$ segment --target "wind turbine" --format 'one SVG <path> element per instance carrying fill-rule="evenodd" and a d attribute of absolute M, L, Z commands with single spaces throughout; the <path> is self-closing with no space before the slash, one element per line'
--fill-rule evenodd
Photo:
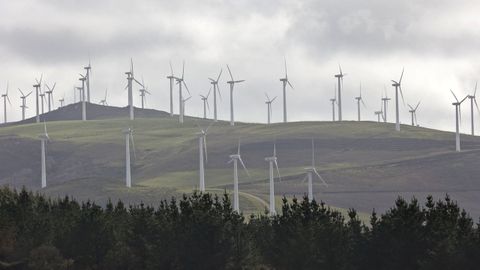
<path fill-rule="evenodd" d="M 357 101 L 357 107 L 358 121 L 361 121 L 361 109 L 360 102 L 364 107 L 365 109 L 366 107 L 366 106 L 363 100 L 362 96 L 362 92 L 361 83 L 360 86 L 360 93 L 358 97 L 355 97 L 355 98 Z"/>
<path fill-rule="evenodd" d="M 210 87 L 210 89 L 207 95 L 206 96 L 202 95 L 198 95 L 200 96 L 202 101 L 203 101 L 203 109 L 204 113 L 203 118 L 206 119 L 207 119 L 207 106 L 209 111 L 210 110 L 209 107 L 208 99 L 212 89 Z"/>
<path fill-rule="evenodd" d="M 398 94 L 400 90 L 400 92 L 402 99 L 403 103 L 403 95 L 401 86 L 401 82 L 403 77 L 404 71 L 404 69 L 402 69 L 402 72 L 400 78 L 398 82 L 393 80 L 390 80 L 394 83 L 391 85 L 395 87 L 395 96 L 396 114 L 396 123 L 395 127 L 396 131 L 400 131 L 400 126 L 399 103 L 399 99 Z"/>
<path fill-rule="evenodd" d="M 131 59 L 130 71 L 125 72 L 125 73 L 127 76 L 127 87 L 126 87 L 128 90 L 128 100 L 129 114 L 130 120 L 134 120 L 134 115 L 133 96 L 133 81 L 134 81 L 141 86 L 143 85 L 135 79 L 134 75 L 133 60 Z"/>
<path fill-rule="evenodd" d="M 43 116 L 44 112 L 45 97 L 45 93 L 40 90 L 40 94 L 39 94 L 41 101 L 40 99 L 41 103 L 41 113 Z"/>
<path fill-rule="evenodd" d="M 208 130 L 213 124 L 212 122 L 206 129 L 201 128 L 201 132 L 197 133 L 199 135 L 198 139 L 199 149 L 199 189 L 201 192 L 205 192 L 205 171 L 204 164 L 208 162 L 207 146 L 206 142 L 206 138 Z"/>
<path fill-rule="evenodd" d="M 82 121 L 86 121 L 87 120 L 86 115 L 86 107 L 85 90 L 85 85 L 86 77 L 81 74 L 79 74 L 80 76 L 79 80 L 82 82 L 81 90 L 81 94 L 82 110 Z"/>
<path fill-rule="evenodd" d="M 459 127 L 461 119 L 461 107 L 460 109 L 461 103 L 462 103 L 468 98 L 468 94 L 466 97 L 464 97 L 460 102 L 452 90 L 450 90 L 456 101 L 457 102 L 455 102 L 451 104 L 455 106 L 456 114 L 456 151 L 459 152 L 461 151 L 460 142 L 460 136 Z"/>
<path fill-rule="evenodd" d="M 234 111 L 233 94 L 234 86 L 236 83 L 240 83 L 246 81 L 244 80 L 234 80 L 233 76 L 230 69 L 228 65 L 227 64 L 227 69 L 228 69 L 231 80 L 226 82 L 230 85 L 230 107 L 231 111 L 230 118 L 230 125 L 233 126 L 234 126 Z"/>
<path fill-rule="evenodd" d="M 334 98 L 331 98 L 330 101 L 332 104 L 332 121 L 335 121 L 335 108 L 337 101 L 337 89 L 335 84 L 334 91 Z"/>
<path fill-rule="evenodd" d="M 232 163 L 233 161 L 233 167 L 234 193 L 233 207 L 235 212 L 240 213 L 239 206 L 239 198 L 238 177 L 238 161 L 242 165 L 247 175 L 250 176 L 248 171 L 241 157 L 240 150 L 240 142 L 239 140 L 237 153 L 235 154 L 229 155 L 230 159 L 228 163 Z"/>
<path fill-rule="evenodd" d="M 323 185 L 328 188 L 328 185 L 318 172 L 315 167 L 315 150 L 314 141 L 312 138 L 312 163 L 311 167 L 309 167 L 305 168 L 306 172 L 306 177 L 304 178 L 308 180 L 308 198 L 310 202 L 314 199 L 313 194 L 313 177 L 316 176 L 321 180 Z"/>
<path fill-rule="evenodd" d="M 167 76 L 167 79 L 169 79 L 170 87 L 170 115 L 172 118 L 174 113 L 173 108 L 173 92 L 174 80 L 177 78 L 174 75 L 173 68 L 171 62 L 169 62 L 171 71 L 171 75 Z"/>
<path fill-rule="evenodd" d="M 20 106 L 22 109 L 22 120 L 25 120 L 25 112 L 28 107 L 27 108 L 26 102 L 26 98 L 33 92 L 31 92 L 26 95 L 19 89 L 18 89 L 20 92 L 22 96 L 21 97 L 22 101 L 22 105 Z"/>
<path fill-rule="evenodd" d="M 338 84 L 338 102 L 337 100 L 338 108 L 338 120 L 341 121 L 342 121 L 342 106 L 341 93 L 343 86 L 343 77 L 347 75 L 343 73 L 340 64 L 339 67 L 339 74 L 334 75 L 335 78 L 337 78 Z"/>
<path fill-rule="evenodd" d="M 90 95 L 90 79 L 91 71 L 90 73 L 91 68 L 90 59 L 88 64 L 89 65 L 83 68 L 86 70 L 86 76 L 85 74 L 86 80 L 87 96 L 87 100 L 89 104 L 91 102 Z"/>
<path fill-rule="evenodd" d="M 64 107 L 65 97 L 65 92 L 62 98 L 58 100 L 60 103 L 60 108 L 63 107 Z"/>
<path fill-rule="evenodd" d="M 221 69 L 219 74 L 216 80 L 209 78 L 210 81 L 213 86 L 213 90 L 214 106 L 214 121 L 217 122 L 217 100 L 216 93 L 218 92 L 220 99 L 221 97 L 220 91 L 219 87 L 218 82 L 222 73 L 223 69 Z"/>
<path fill-rule="evenodd" d="M 47 88 L 49 90 L 44 92 L 47 94 L 48 104 L 48 112 L 52 111 L 51 110 L 51 107 L 54 106 L 53 103 L 53 91 L 55 88 L 56 84 L 55 82 L 52 88 L 50 88 L 47 83 L 46 85 L 45 83 L 45 85 Z"/>
<path fill-rule="evenodd" d="M 476 99 L 477 83 L 476 82 L 473 95 L 468 95 L 469 100 L 470 98 L 471 106 L 471 135 L 474 136 L 474 103 L 476 107 L 478 112 L 480 113 L 480 110 L 478 105 Z"/>
<path fill-rule="evenodd" d="M 126 148 L 126 187 L 130 188 L 131 186 L 131 164 L 130 157 L 131 159 L 130 152 L 130 142 L 131 140 L 133 150 L 134 158 L 136 158 L 134 142 L 133 135 L 133 131 L 131 128 L 127 128 L 122 131 L 122 132 L 125 136 Z"/>
<path fill-rule="evenodd" d="M 107 97 L 108 89 L 105 90 L 105 95 L 104 99 L 100 101 L 100 104 L 104 106 L 107 106 L 108 105 L 107 101 Z"/>
<path fill-rule="evenodd" d="M 294 88 L 288 79 L 287 68 L 286 59 L 284 58 L 285 77 L 280 79 L 281 83 L 282 81 L 283 97 L 283 122 L 286 123 L 287 121 L 287 110 L 286 93 L 286 89 L 287 83 L 293 90 Z"/>
<path fill-rule="evenodd" d="M 38 123 L 40 122 L 39 109 L 39 97 L 41 85 L 43 75 L 41 75 L 40 80 L 35 79 L 37 83 L 32 86 L 35 88 L 36 94 L 36 123 Z"/>
<path fill-rule="evenodd" d="M 180 122 L 181 123 L 183 124 L 184 120 L 185 111 L 185 107 L 186 101 L 188 101 L 191 97 L 190 95 L 188 98 L 182 99 L 181 107 Z"/>
<path fill-rule="evenodd" d="M 47 143 L 50 139 L 48 135 L 47 130 L 46 124 L 44 121 L 44 134 L 39 135 L 39 139 L 41 140 L 41 188 L 45 188 L 47 184 L 46 181 L 46 141 Z"/>
<path fill-rule="evenodd" d="M 381 120 L 380 119 L 384 117 L 383 112 L 383 95 L 381 101 L 380 109 L 379 111 L 375 111 L 374 113 L 377 117 L 378 120 L 377 121 L 379 124 Z"/>
<path fill-rule="evenodd" d="M 392 98 L 388 98 L 387 92 L 385 88 L 385 96 L 384 98 L 382 94 L 382 99 L 381 99 L 383 103 L 383 120 L 385 124 L 387 121 L 387 111 L 388 103 L 391 99 Z"/>
<path fill-rule="evenodd" d="M 281 178 L 278 166 L 276 152 L 276 146 L 274 142 L 273 151 L 273 156 L 265 158 L 265 161 L 269 162 L 269 200 L 270 198 L 269 207 L 269 211 L 270 215 L 274 215 L 276 214 L 275 203 L 274 180 L 274 166 L 276 167 L 278 178 L 281 179 Z"/>
<path fill-rule="evenodd" d="M 190 95 L 191 95 L 187 86 L 184 79 L 184 73 L 185 63 L 183 60 L 182 71 L 182 77 L 180 78 L 176 78 L 175 76 L 176 82 L 179 86 L 179 122 L 182 123 L 183 123 L 184 114 L 183 116 L 184 110 L 183 108 L 184 104 L 184 100 L 182 94 L 182 85 L 185 86 L 186 89 L 189 94 Z"/>
<path fill-rule="evenodd" d="M 266 92 L 265 95 L 267 99 L 268 100 L 264 103 L 267 104 L 267 118 L 268 124 L 271 124 L 272 110 L 272 102 L 277 98 L 276 96 L 272 99 L 271 100 Z"/>
<path fill-rule="evenodd" d="M 5 94 L 2 94 L 1 96 L 4 100 L 4 123 L 7 123 L 7 108 L 6 110 L 7 103 L 6 103 L 8 99 L 8 102 L 11 106 L 11 104 L 10 100 L 8 96 L 9 85 L 7 81 L 7 86 Z"/>
<path fill-rule="evenodd" d="M 412 106 L 408 104 L 409 109 L 410 107 L 409 113 L 411 113 L 411 116 L 412 126 L 418 125 L 416 114 L 416 110 L 417 110 L 420 104 L 420 100 L 415 107 L 412 107 Z"/>
<path fill-rule="evenodd" d="M 140 91 L 141 103 L 142 108 L 143 110 L 146 104 L 146 94 L 152 95 L 151 94 L 148 90 L 147 90 L 143 80 L 143 77 L 142 80 L 142 88 L 138 90 Z"/>

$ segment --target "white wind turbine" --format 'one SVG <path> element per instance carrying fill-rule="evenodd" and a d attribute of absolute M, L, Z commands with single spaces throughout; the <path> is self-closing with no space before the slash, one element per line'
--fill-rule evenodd
<path fill-rule="evenodd" d="M 38 123 L 40 122 L 39 105 L 39 97 L 42 79 L 43 75 L 41 75 L 40 80 L 37 80 L 36 78 L 36 84 L 33 85 L 34 89 L 35 87 L 36 97 L 36 123 Z"/>
<path fill-rule="evenodd" d="M 382 115 L 384 123 L 388 122 L 387 121 L 387 113 L 388 103 L 391 99 L 392 98 L 388 98 L 387 92 L 385 88 L 385 96 L 384 98 L 382 94 L 382 100 L 381 98 L 383 105 L 383 117 Z"/>
<path fill-rule="evenodd" d="M 147 89 L 147 88 L 144 83 L 143 78 L 142 79 L 142 85 L 141 83 L 142 88 L 140 90 L 139 88 L 141 100 L 141 105 L 142 107 L 140 108 L 144 109 L 146 104 L 146 94 L 152 95 L 151 94 Z"/>
<path fill-rule="evenodd" d="M 48 91 L 45 91 L 45 94 L 47 94 L 48 104 L 48 112 L 50 112 L 53 105 L 53 92 L 55 88 L 56 84 L 55 82 L 52 88 L 51 88 L 45 83 L 46 88 L 47 86 Z"/>
<path fill-rule="evenodd" d="M 58 100 L 60 103 L 60 108 L 63 107 L 64 107 L 65 99 L 65 92 L 62 98 Z"/>
<path fill-rule="evenodd" d="M 39 139 L 41 140 L 41 188 L 45 188 L 47 186 L 46 169 L 46 141 L 47 143 L 50 139 L 48 135 L 47 130 L 46 124 L 44 121 L 44 134 L 39 135 Z"/>
<path fill-rule="evenodd" d="M 8 99 L 8 103 L 11 105 L 10 99 L 9 99 L 8 95 L 9 85 L 7 81 L 7 86 L 5 94 L 2 94 L 1 96 L 4 100 L 4 123 L 7 123 L 7 101 Z"/>
<path fill-rule="evenodd" d="M 125 73 L 127 76 L 127 84 L 126 88 L 128 89 L 128 100 L 129 116 L 130 120 L 134 120 L 134 115 L 133 96 L 133 81 L 134 81 L 141 86 L 143 85 L 137 80 L 136 80 L 134 76 L 133 59 L 131 59 L 130 71 L 125 72 Z"/>
<path fill-rule="evenodd" d="M 88 64 L 89 65 L 83 68 L 86 70 L 86 76 L 85 74 L 86 79 L 86 83 L 87 97 L 87 102 L 89 103 L 91 102 L 90 95 L 90 82 L 91 68 L 90 59 Z"/>
<path fill-rule="evenodd" d="M 183 123 L 184 117 L 184 102 L 182 90 L 182 86 L 185 86 L 185 88 L 189 94 L 190 95 L 191 95 L 187 86 L 184 79 L 184 74 L 185 62 L 183 62 L 182 67 L 182 77 L 180 78 L 175 77 L 176 81 L 176 82 L 179 86 L 179 122 L 182 123 Z"/>
<path fill-rule="evenodd" d="M 283 122 L 286 123 L 287 121 L 287 108 L 286 93 L 286 89 L 287 83 L 293 90 L 294 88 L 288 79 L 287 68 L 286 59 L 284 59 L 285 77 L 280 79 L 281 83 L 282 81 L 283 99 Z"/>
<path fill-rule="evenodd" d="M 474 128 L 474 103 L 476 107 L 476 108 L 480 115 L 480 110 L 478 105 L 476 99 L 477 83 L 476 82 L 473 95 L 468 95 L 469 100 L 470 98 L 471 106 L 471 135 L 473 136 L 475 135 Z"/>
<path fill-rule="evenodd" d="M 107 97 L 108 89 L 105 89 L 105 94 L 104 99 L 99 102 L 101 105 L 106 106 L 108 105 L 107 101 Z"/>
<path fill-rule="evenodd" d="M 343 73 L 340 64 L 339 67 L 339 74 L 334 75 L 335 78 L 337 78 L 338 84 L 338 98 L 337 102 L 338 106 L 338 120 L 341 121 L 342 121 L 342 105 L 341 92 L 343 89 L 343 77 L 347 75 Z"/>
<path fill-rule="evenodd" d="M 244 80 L 234 80 L 233 76 L 230 69 L 228 65 L 227 64 L 227 69 L 228 69 L 231 80 L 226 82 L 230 85 L 230 112 L 231 110 L 230 117 L 230 125 L 233 126 L 234 126 L 234 109 L 233 94 L 234 86 L 236 83 L 240 83 L 246 81 Z"/>
<path fill-rule="evenodd" d="M 267 123 L 270 124 L 271 124 L 272 110 L 272 105 L 273 101 L 277 98 L 276 96 L 272 99 L 271 100 L 266 92 L 265 95 L 267 99 L 265 102 L 266 105 L 267 103 Z"/>
<path fill-rule="evenodd" d="M 131 188 L 132 181 L 131 176 L 131 165 L 130 146 L 130 142 L 131 140 L 134 157 L 135 158 L 136 158 L 134 142 L 133 135 L 133 131 L 131 128 L 127 128 L 122 131 L 122 132 L 125 136 L 126 150 L 126 178 L 126 187 Z"/>
<path fill-rule="evenodd" d="M 168 77 L 167 75 L 167 79 L 169 79 L 169 83 L 170 89 L 169 87 L 170 93 L 170 115 L 172 118 L 174 113 L 173 108 L 173 93 L 174 81 L 176 78 L 174 75 L 173 68 L 171 62 L 169 62 L 170 66 L 171 73 Z"/>
<path fill-rule="evenodd" d="M 80 76 L 79 80 L 82 82 L 81 90 L 81 94 L 80 96 L 82 104 L 82 121 L 86 121 L 87 120 L 86 115 L 86 104 L 85 89 L 85 85 L 86 77 L 81 74 L 79 74 Z"/>
<path fill-rule="evenodd" d="M 362 96 L 362 92 L 361 83 L 360 85 L 360 93 L 358 97 L 355 97 L 355 98 L 357 101 L 357 107 L 358 121 L 361 121 L 361 103 L 366 109 L 366 106 L 363 100 Z"/>
<path fill-rule="evenodd" d="M 209 78 L 210 81 L 213 86 L 213 90 L 214 108 L 214 121 L 217 122 L 217 98 L 216 93 L 218 92 L 220 99 L 221 97 L 220 91 L 219 87 L 218 82 L 222 73 L 223 69 L 221 69 L 219 74 L 216 80 Z"/>
<path fill-rule="evenodd" d="M 374 113 L 377 117 L 377 121 L 379 124 L 381 120 L 380 119 L 384 117 L 383 112 L 383 98 L 382 96 L 381 102 L 380 109 L 379 111 L 375 111 Z"/>
<path fill-rule="evenodd" d="M 395 127 L 396 131 L 400 131 L 400 124 L 399 105 L 399 99 L 398 94 L 400 90 L 401 97 L 404 104 L 402 89 L 401 86 L 401 82 L 403 77 L 404 71 L 404 69 L 402 69 L 402 72 L 400 78 L 398 82 L 393 80 L 390 80 L 394 83 L 391 85 L 395 87 L 395 96 L 396 114 L 396 123 Z"/>
<path fill-rule="evenodd" d="M 277 171 L 278 177 L 280 180 L 281 178 L 278 166 L 276 152 L 276 146 L 274 142 L 273 152 L 273 156 L 265 158 L 265 161 L 269 162 L 269 211 L 270 215 L 274 215 L 276 214 L 275 201 L 274 180 L 274 165 Z"/>
<path fill-rule="evenodd" d="M 181 106 L 180 123 L 182 123 L 183 125 L 184 121 L 185 111 L 185 107 L 186 101 L 188 101 L 191 97 L 190 95 L 188 98 L 182 99 Z"/>
<path fill-rule="evenodd" d="M 210 89 L 206 96 L 204 95 L 198 95 L 200 96 L 202 101 L 203 101 L 203 119 L 207 119 L 207 107 L 209 111 L 210 110 L 209 107 L 208 99 L 212 89 L 210 87 Z"/>
<path fill-rule="evenodd" d="M 459 129 L 461 118 L 461 107 L 460 109 L 461 103 L 462 103 L 468 98 L 468 94 L 466 97 L 464 97 L 460 102 L 452 90 L 450 90 L 456 101 L 457 102 L 455 102 L 451 104 L 455 106 L 456 114 L 456 151 L 459 152 L 461 151 L 460 142 L 460 133 Z"/>
<path fill-rule="evenodd" d="M 199 191 L 204 192 L 205 192 L 205 170 L 204 166 L 208 161 L 207 147 L 206 140 L 207 133 L 209 129 L 213 124 L 212 122 L 206 129 L 201 128 L 201 132 L 197 133 L 199 135 L 198 139 L 199 157 Z"/>
<path fill-rule="evenodd" d="M 22 101 L 22 105 L 20 106 L 22 110 L 22 120 L 25 120 L 25 112 L 28 107 L 26 104 L 26 98 L 33 92 L 31 92 L 26 95 L 19 89 L 18 89 L 20 92 L 22 96 L 21 97 Z"/>
<path fill-rule="evenodd" d="M 337 89 L 335 84 L 334 91 L 334 98 L 331 98 L 330 101 L 332 105 L 332 121 L 335 121 L 335 107 L 337 103 Z"/>
<path fill-rule="evenodd" d="M 410 108 L 409 112 L 411 115 L 411 120 L 412 126 L 418 125 L 416 114 L 416 112 L 421 102 L 419 101 L 415 107 L 412 106 L 408 104 L 409 109 Z"/>
<path fill-rule="evenodd" d="M 239 140 L 237 154 L 233 154 L 229 156 L 230 158 L 229 162 L 227 163 L 232 163 L 233 161 L 233 169 L 234 191 L 233 206 L 234 210 L 238 213 L 240 213 L 239 206 L 239 198 L 238 177 L 238 161 L 242 165 L 247 175 L 250 176 L 248 171 L 241 157 L 240 150 L 240 142 Z"/>
<path fill-rule="evenodd" d="M 306 176 L 304 180 L 307 179 L 308 181 L 308 198 L 310 202 L 314 199 L 313 194 L 313 178 L 315 175 L 321 180 L 323 185 L 328 188 L 328 185 L 318 172 L 315 167 L 315 150 L 314 141 L 312 138 L 312 163 L 311 167 L 309 167 L 305 168 L 306 172 Z"/>

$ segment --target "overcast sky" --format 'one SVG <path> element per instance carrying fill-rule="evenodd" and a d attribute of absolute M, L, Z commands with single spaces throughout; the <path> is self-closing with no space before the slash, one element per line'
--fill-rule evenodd
<path fill-rule="evenodd" d="M 199 94 L 206 94 L 211 86 L 207 78 L 217 76 L 220 69 L 224 69 L 220 84 L 223 99 L 219 105 L 219 118 L 229 119 L 229 109 L 226 64 L 231 67 L 235 79 L 246 79 L 244 83 L 237 85 L 234 94 L 236 119 L 242 121 L 265 122 L 267 117 L 264 93 L 278 97 L 273 106 L 273 121 L 281 121 L 282 114 L 280 77 L 284 76 L 283 57 L 287 59 L 290 80 L 295 88 L 288 90 L 287 99 L 289 120 L 331 120 L 331 106 L 329 100 L 333 95 L 335 78 L 340 63 L 345 73 L 343 100 L 345 119 L 356 119 L 356 105 L 354 97 L 358 95 L 360 83 L 367 108 L 362 111 L 364 119 L 376 120 L 374 113 L 380 106 L 380 98 L 385 86 L 390 97 L 395 94 L 390 80 L 399 78 L 402 68 L 405 67 L 403 87 L 406 102 L 412 104 L 422 101 L 418 111 L 418 123 L 423 126 L 450 130 L 454 129 L 454 110 L 450 88 L 460 96 L 472 92 L 476 81 L 480 75 L 480 1 L 416 0 L 395 1 L 375 0 L 323 1 L 319 0 L 273 1 L 266 0 L 224 1 L 104 1 L 82 0 L 9 1 L 0 0 L 0 89 L 3 94 L 9 80 L 12 107 L 7 107 L 10 120 L 17 120 L 21 117 L 18 87 L 28 92 L 41 73 L 47 83 L 57 82 L 55 102 L 65 94 L 67 103 L 73 102 L 73 85 L 79 85 L 78 76 L 90 57 L 92 65 L 91 89 L 93 102 L 100 102 L 107 87 L 110 105 L 123 106 L 127 105 L 126 78 L 124 72 L 128 70 L 131 56 L 134 61 L 136 78 L 143 77 L 152 95 L 147 97 L 148 107 L 168 111 L 169 107 L 169 60 L 173 65 L 175 74 L 180 76 L 182 60 L 186 61 L 185 78 L 193 97 L 187 104 L 186 114 L 199 116 L 203 110 Z M 469 108 L 465 103 L 462 130 L 468 132 Z M 410 123 L 408 109 L 401 106 L 401 122 Z M 27 116 L 34 116 L 34 98 L 29 98 Z M 394 119 L 394 102 L 389 107 L 389 121 Z M 134 97 L 136 106 L 141 106 L 137 90 Z M 177 94 L 175 90 L 175 113 L 178 113 Z M 480 129 L 480 116 L 476 114 L 478 125 Z"/>

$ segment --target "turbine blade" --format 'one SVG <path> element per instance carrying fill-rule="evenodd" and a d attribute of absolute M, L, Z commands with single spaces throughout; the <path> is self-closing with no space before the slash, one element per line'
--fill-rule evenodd
<path fill-rule="evenodd" d="M 136 157 L 136 150 L 134 142 L 133 133 L 133 131 L 130 131 L 130 135 L 129 136 L 132 144 L 132 148 L 134 156 L 135 162 L 137 158 Z"/>
<path fill-rule="evenodd" d="M 414 110 L 415 112 L 419 106 L 421 102 L 422 101 L 419 101 L 416 106 Z M 475 100 L 475 102 L 476 102 L 476 101 Z"/>
<path fill-rule="evenodd" d="M 173 69 L 171 61 L 169 61 L 169 62 L 171 73 L 172 78 L 174 75 Z"/>
<path fill-rule="evenodd" d="M 278 176 L 279 180 L 280 181 L 281 181 L 281 177 L 278 165 L 277 160 L 274 161 Z"/>
<path fill-rule="evenodd" d="M 240 156 L 239 159 L 239 160 L 247 175 L 250 177 L 250 176 L 249 172 L 244 163 L 242 159 L 241 158 Z"/>
<path fill-rule="evenodd" d="M 459 101 L 457 97 L 451 89 L 450 90 L 450 91 L 456 100 L 458 103 Z"/>
<path fill-rule="evenodd" d="M 314 167 L 313 170 L 313 171 L 322 182 L 324 186 L 328 187 L 328 185 L 324 179 L 323 178 Z"/>
<path fill-rule="evenodd" d="M 208 154 L 207 150 L 206 137 L 206 133 L 203 137 L 203 143 L 205 155 L 205 159 L 208 164 Z"/>
<path fill-rule="evenodd" d="M 230 75 L 232 81 L 234 81 L 233 76 L 229 67 L 227 63 L 227 68 Z"/>
<path fill-rule="evenodd" d="M 399 83 L 400 85 L 403 78 L 404 72 L 404 68 L 402 68 L 402 71 L 401 76 L 399 80 Z"/>
<path fill-rule="evenodd" d="M 222 74 L 223 69 L 221 69 L 216 81 L 217 83 L 219 81 L 220 77 Z"/>

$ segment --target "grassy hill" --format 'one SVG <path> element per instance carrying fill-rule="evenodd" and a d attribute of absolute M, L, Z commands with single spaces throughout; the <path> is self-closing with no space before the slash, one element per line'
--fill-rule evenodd
<path fill-rule="evenodd" d="M 330 186 L 326 189 L 317 180 L 314 186 L 315 196 L 333 206 L 344 208 L 354 207 L 360 211 L 369 212 L 374 208 L 378 211 L 383 211 L 392 204 L 397 196 L 424 198 L 428 194 L 441 197 L 448 193 L 475 216 L 480 216 L 480 183 L 477 179 L 480 172 L 480 138 L 462 135 L 462 153 L 454 153 L 454 134 L 420 127 L 402 126 L 402 132 L 395 132 L 393 124 L 366 122 L 301 122 L 269 125 L 240 123 L 234 127 L 225 122 L 219 122 L 210 129 L 207 137 L 208 151 L 208 163 L 206 167 L 206 184 L 209 191 L 221 193 L 232 189 L 232 166 L 228 163 L 228 155 L 236 152 L 238 140 L 242 143 L 242 156 L 252 177 L 240 172 L 241 209 L 246 212 L 263 211 L 268 196 L 267 167 L 264 157 L 270 156 L 275 140 L 282 179 L 275 184 L 279 203 L 283 194 L 289 198 L 301 196 L 308 190 L 304 180 L 304 167 L 309 165 L 311 156 L 310 148 L 311 138 L 315 139 L 317 168 Z M 80 117 L 80 105 L 74 104 L 44 115 L 51 140 L 47 147 L 47 188 L 40 191 L 53 196 L 63 196 L 67 194 L 79 199 L 92 199 L 98 202 L 120 199 L 129 202 L 145 202 L 154 204 L 160 199 L 191 192 L 198 184 L 198 148 L 197 139 L 198 125 L 207 126 L 208 122 L 188 117 L 183 125 L 166 113 L 152 110 L 136 110 L 137 120 L 127 121 L 127 108 L 104 107 L 89 103 L 89 121 L 83 122 L 75 120 Z M 40 188 L 40 143 L 37 137 L 43 130 L 43 124 L 33 124 L 31 119 L 23 122 L 0 127 L 0 183 L 37 190 Z M 133 188 L 125 188 L 124 171 L 125 147 L 122 131 L 126 126 L 134 129 L 136 159 L 133 164 Z"/>

